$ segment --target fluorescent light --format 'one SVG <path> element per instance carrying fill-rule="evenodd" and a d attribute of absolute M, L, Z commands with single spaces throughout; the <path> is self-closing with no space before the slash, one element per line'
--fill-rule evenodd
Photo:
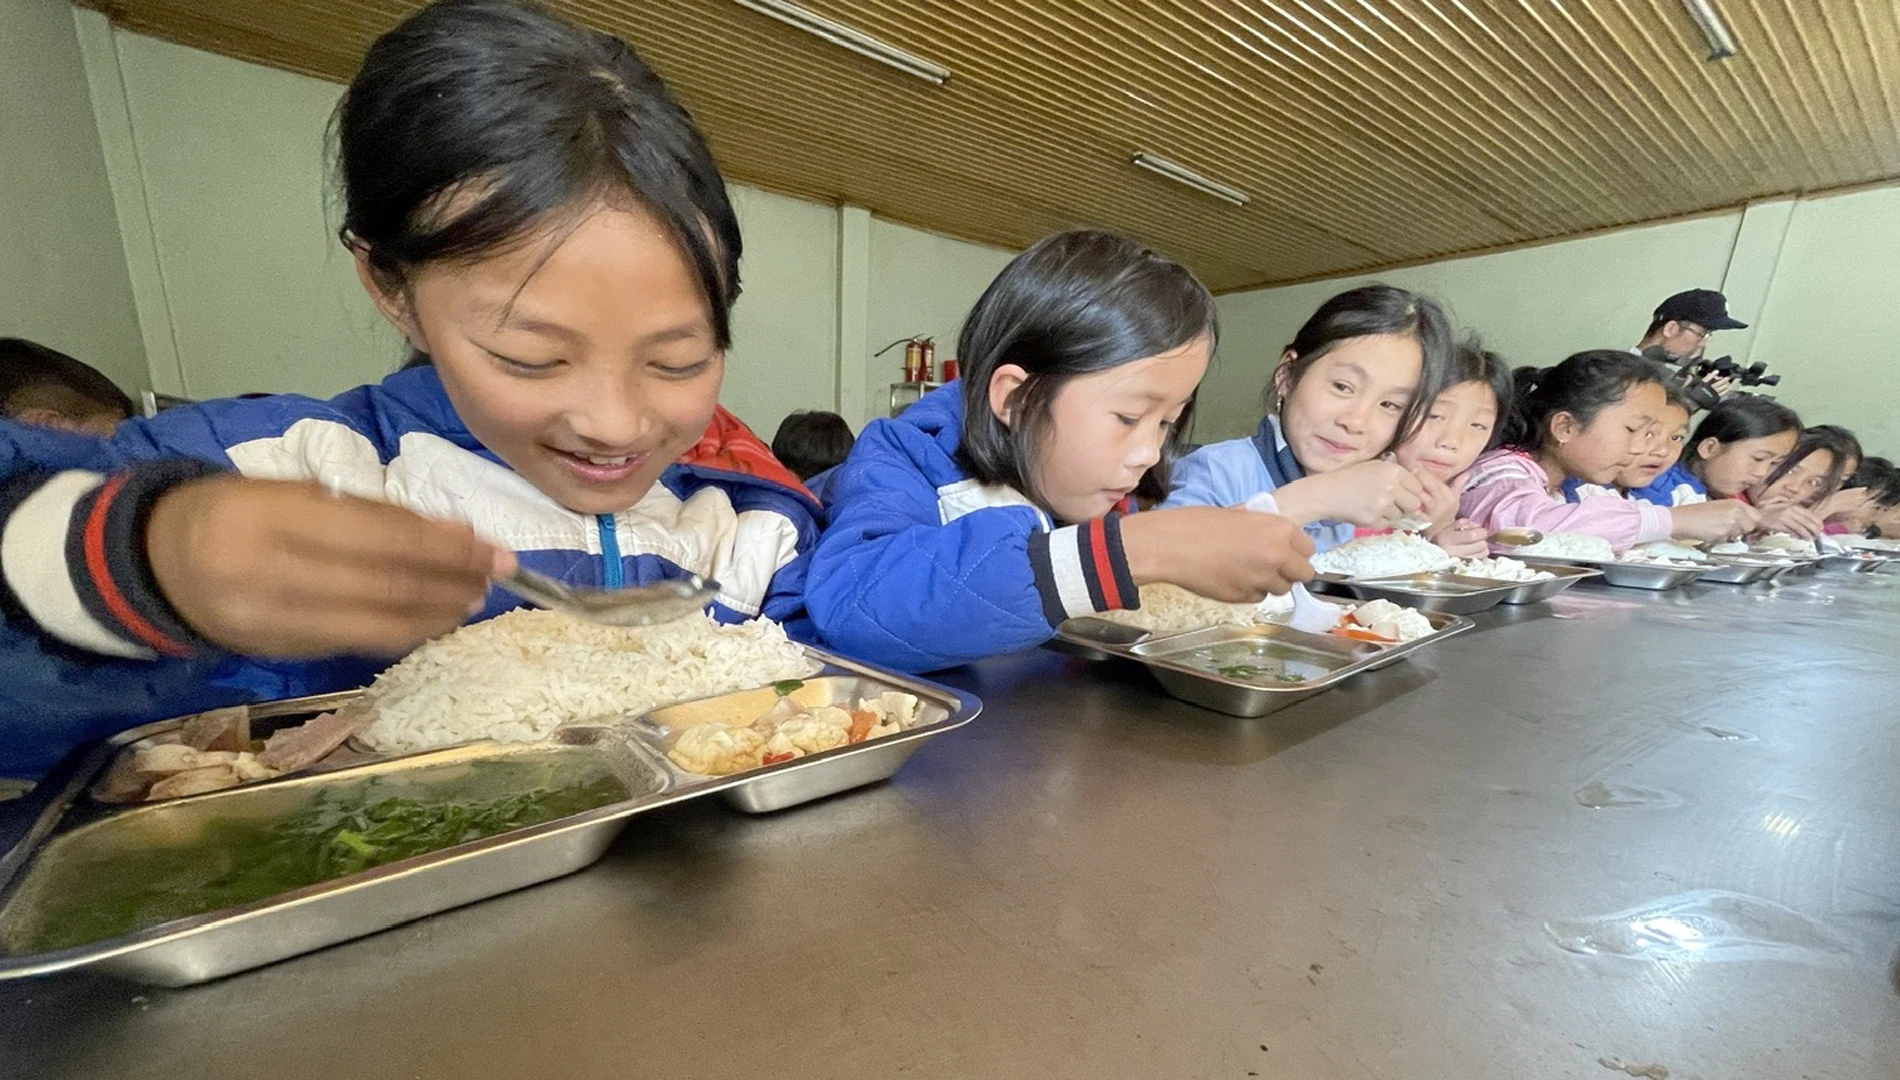
<path fill-rule="evenodd" d="M 1144 152 L 1137 152 L 1132 159 L 1132 164 L 1236 206 L 1245 206 L 1250 196 L 1238 189 L 1211 179 L 1171 160 Z"/>
<path fill-rule="evenodd" d="M 1708 0 L 1684 0 L 1684 4 L 1707 39 L 1710 50 L 1707 59 L 1711 61 L 1721 60 L 1734 56 L 1737 50 L 1735 40 L 1719 15 Z"/>
<path fill-rule="evenodd" d="M 741 6 L 776 19 L 839 46 L 935 84 L 943 85 L 952 75 L 946 68 L 850 27 L 818 14 L 788 0 L 736 0 Z"/>

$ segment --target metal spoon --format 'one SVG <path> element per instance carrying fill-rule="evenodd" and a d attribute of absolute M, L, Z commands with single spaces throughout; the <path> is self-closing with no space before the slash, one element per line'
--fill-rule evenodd
<path fill-rule="evenodd" d="M 1535 545 L 1544 539 L 1544 534 L 1537 530 L 1528 528 L 1504 528 L 1493 533 L 1487 538 L 1489 543 L 1504 547 L 1522 547 Z"/>
<path fill-rule="evenodd" d="M 718 582 L 693 575 L 642 586 L 614 589 L 572 588 L 545 575 L 519 567 L 511 576 L 495 578 L 497 585 L 534 604 L 602 624 L 625 627 L 656 625 L 673 621 L 705 609 L 719 591 Z"/>
<path fill-rule="evenodd" d="M 1299 582 L 1293 582 L 1291 588 L 1294 609 L 1287 624 L 1295 629 L 1311 633 L 1322 634 L 1328 633 L 1339 625 L 1342 612 L 1339 606 L 1318 600 Z M 1257 512 L 1278 513 L 1277 503 L 1270 493 L 1262 492 L 1247 500 L 1243 508 Z"/>

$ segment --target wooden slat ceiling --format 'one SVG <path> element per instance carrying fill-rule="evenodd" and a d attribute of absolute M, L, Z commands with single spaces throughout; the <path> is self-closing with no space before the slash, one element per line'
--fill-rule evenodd
<path fill-rule="evenodd" d="M 1016 246 L 1073 223 L 1119 226 L 1183 259 L 1219 291 L 1393 265 L 1740 204 L 1750 199 L 1900 177 L 1900 3 L 1895 0 L 1713 0 L 1741 46 L 1738 57 L 1709 64 L 1705 41 L 1679 0 L 812 0 L 805 6 L 948 67 L 954 76 L 942 87 L 900 73 L 725 0 L 554 0 L 557 10 L 630 39 L 696 112 L 730 178 L 791 194 L 864 206 L 883 217 L 974 240 Z M 87 0 L 127 29 L 340 82 L 348 78 L 370 40 L 419 5 L 403 0 Z M 1129 157 L 1142 150 L 1168 157 L 1253 195 L 1238 209 L 1132 167 Z"/>

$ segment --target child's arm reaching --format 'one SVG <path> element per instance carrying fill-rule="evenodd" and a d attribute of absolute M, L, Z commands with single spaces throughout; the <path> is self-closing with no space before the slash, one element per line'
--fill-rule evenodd
<path fill-rule="evenodd" d="M 1602 537 L 1620 552 L 1638 544 L 1670 538 L 1673 528 L 1670 510 L 1653 504 L 1612 497 L 1590 497 L 1576 503 L 1555 502 L 1542 479 L 1518 471 L 1497 469 L 1490 478 L 1482 477 L 1462 494 L 1459 514 L 1492 533 L 1505 528 L 1529 527 L 1545 533 L 1574 532 Z"/>

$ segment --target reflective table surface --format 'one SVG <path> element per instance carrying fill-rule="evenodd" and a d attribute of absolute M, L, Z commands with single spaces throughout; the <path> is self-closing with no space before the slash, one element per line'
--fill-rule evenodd
<path fill-rule="evenodd" d="M 948 675 L 987 702 L 976 724 L 925 747 L 892 783 L 761 819 L 698 803 L 637 820 L 601 864 L 574 876 L 200 988 L 164 992 L 75 975 L 0 985 L 0 1075 L 10 1077 L 817 1078 L 1584 1078 L 1892 1080 L 1900 1075 L 1900 574 L 1825 573 L 1772 586 L 1699 586 L 1666 595 L 1582 586 L 1548 603 L 1478 616 L 1479 630 L 1263 720 L 1235 720 L 1165 698 L 1142 670 L 1032 651 Z"/>

